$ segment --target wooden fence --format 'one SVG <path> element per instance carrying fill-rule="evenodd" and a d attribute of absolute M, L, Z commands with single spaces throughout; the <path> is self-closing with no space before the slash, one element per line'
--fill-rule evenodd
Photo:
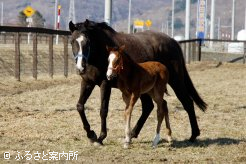
<path fill-rule="evenodd" d="M 3 37 L 3 43 L 7 43 L 6 34 L 14 34 L 15 54 L 14 75 L 17 80 L 20 81 L 21 69 L 21 58 L 20 45 L 21 43 L 20 34 L 25 33 L 32 33 L 32 44 L 33 48 L 32 63 L 32 75 L 34 79 L 37 79 L 37 75 L 38 73 L 37 69 L 38 63 L 38 44 L 37 35 L 40 34 L 44 34 L 49 37 L 47 37 L 49 49 L 49 61 L 48 68 L 49 76 L 52 78 L 54 74 L 54 60 L 53 62 L 54 56 L 53 50 L 54 40 L 54 36 L 59 35 L 60 39 L 61 37 L 63 41 L 64 53 L 64 76 L 67 77 L 68 75 L 68 40 L 70 33 L 69 31 L 60 31 L 48 29 L 41 28 L 37 28 L 29 27 L 31 28 L 21 27 L 0 26 L 0 31 Z"/>
<path fill-rule="evenodd" d="M 55 36 L 59 36 L 60 40 L 62 40 L 63 50 L 63 73 L 66 78 L 68 75 L 68 63 L 69 59 L 68 52 L 68 43 L 70 32 L 68 31 L 60 31 L 48 29 L 40 28 L 29 27 L 29 28 L 24 27 L 20 27 L 0 26 L 0 34 L 2 38 L 0 42 L 2 45 L 10 43 L 15 45 L 14 51 L 15 51 L 14 59 L 14 63 L 12 67 L 14 68 L 13 73 L 15 78 L 20 82 L 21 74 L 21 58 L 21 45 L 26 44 L 27 42 L 27 37 L 28 33 L 32 33 L 32 43 L 31 41 L 32 47 L 32 69 L 31 67 L 32 77 L 37 80 L 38 72 L 38 63 L 40 62 L 38 59 L 38 47 L 39 43 L 43 43 L 48 44 L 48 57 L 47 68 L 49 76 L 52 78 L 54 74 L 54 40 Z M 200 61 L 204 60 L 206 55 L 211 55 L 212 53 L 213 58 L 220 53 L 220 54 L 225 54 L 229 53 L 225 51 L 223 52 L 213 52 L 209 51 L 205 52 L 204 48 L 207 43 L 211 43 L 215 44 L 220 43 L 224 43 L 220 45 L 224 45 L 226 43 L 239 43 L 243 41 L 220 40 L 214 39 L 192 39 L 190 40 L 185 40 L 179 41 L 184 53 L 184 57 L 187 63 L 190 63 L 190 61 Z M 234 53 L 230 59 L 231 61 L 235 61 L 238 59 L 245 63 L 246 53 L 246 42 L 244 42 L 244 52 L 241 54 L 237 54 L 236 58 Z M 0 58 L 0 62 L 5 60 Z M 43 38 L 39 36 L 44 35 Z M 210 58 L 206 60 L 211 60 Z"/>
<path fill-rule="evenodd" d="M 180 44 L 184 53 L 184 56 L 186 63 L 190 63 L 192 61 L 213 60 L 211 58 L 205 57 L 210 55 L 208 55 L 209 53 L 216 61 L 220 60 L 221 61 L 222 60 L 226 62 L 233 62 L 241 60 L 244 65 L 246 61 L 246 41 L 230 40 L 207 39 L 191 39 L 189 40 L 185 40 L 179 41 Z M 242 51 L 243 52 L 239 53 L 228 52 L 228 47 L 223 46 L 225 45 L 229 46 L 227 45 L 230 43 L 243 43 L 241 49 L 242 47 Z M 215 59 L 219 56 L 223 56 L 219 59 Z M 207 51 L 204 50 L 207 48 Z"/>

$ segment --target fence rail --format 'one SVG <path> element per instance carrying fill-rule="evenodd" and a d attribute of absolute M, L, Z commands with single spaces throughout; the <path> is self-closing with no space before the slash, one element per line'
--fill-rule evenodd
<path fill-rule="evenodd" d="M 14 75 L 17 80 L 20 81 L 21 73 L 21 48 L 23 41 L 20 37 L 27 39 L 27 35 L 28 33 L 32 33 L 32 39 L 31 37 L 33 50 L 32 59 L 32 75 L 34 79 L 37 79 L 38 71 L 38 39 L 38 35 L 44 34 L 46 36 L 45 43 L 49 42 L 48 43 L 48 72 L 50 77 L 52 78 L 54 74 L 54 35 L 59 35 L 61 39 L 62 37 L 63 49 L 63 58 L 64 62 L 63 65 L 64 69 L 63 73 L 66 78 L 68 75 L 68 39 L 71 33 L 68 31 L 61 31 L 49 29 L 40 28 L 28 27 L 30 28 L 22 27 L 0 26 L 0 34 L 2 37 L 2 43 L 5 44 L 9 41 L 7 41 L 7 36 L 12 36 L 12 42 L 15 46 L 14 53 L 15 51 L 14 60 Z M 3 59 L 2 62 L 4 62 Z"/>

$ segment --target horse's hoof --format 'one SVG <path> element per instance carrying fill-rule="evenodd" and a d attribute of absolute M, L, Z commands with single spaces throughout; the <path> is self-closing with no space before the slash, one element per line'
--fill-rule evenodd
<path fill-rule="evenodd" d="M 188 140 L 191 142 L 195 142 L 197 137 L 200 135 L 200 130 L 196 130 L 198 131 L 194 131 L 192 134 L 191 138 Z"/>
<path fill-rule="evenodd" d="M 200 133 L 198 134 L 190 136 L 192 137 L 188 140 L 191 142 L 195 142 L 197 137 L 201 134 Z"/>
<path fill-rule="evenodd" d="M 87 136 L 89 139 L 91 143 L 97 142 L 97 136 L 95 132 L 94 131 L 90 131 L 89 135 L 88 133 Z"/>
<path fill-rule="evenodd" d="M 138 138 L 138 135 L 134 132 L 136 131 L 132 131 L 131 134 L 131 138 Z"/>

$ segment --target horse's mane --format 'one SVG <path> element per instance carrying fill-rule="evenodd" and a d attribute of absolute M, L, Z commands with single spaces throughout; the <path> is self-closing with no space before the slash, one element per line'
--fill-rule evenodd
<path fill-rule="evenodd" d="M 109 30 L 111 32 L 115 33 L 116 31 L 105 22 L 101 22 L 101 23 L 96 24 L 99 25 L 97 26 L 103 29 Z"/>

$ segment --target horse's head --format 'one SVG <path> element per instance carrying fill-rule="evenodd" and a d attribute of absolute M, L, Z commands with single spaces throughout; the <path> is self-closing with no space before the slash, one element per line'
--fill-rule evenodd
<path fill-rule="evenodd" d="M 70 21 L 69 26 L 69 28 L 72 34 L 71 40 L 72 50 L 76 64 L 76 66 L 80 73 L 82 74 L 85 72 L 86 68 L 86 64 L 88 61 L 88 60 L 90 53 L 90 44 L 89 39 L 86 34 L 86 27 L 85 23 L 81 23 L 75 24 L 74 25 L 72 21 Z"/>
<path fill-rule="evenodd" d="M 108 46 L 106 47 L 109 53 L 108 62 L 108 66 L 106 75 L 108 80 L 111 80 L 118 75 L 123 68 L 123 58 L 122 58 L 124 47 L 125 49 L 125 45 L 123 45 L 123 46 L 115 48 L 109 47 Z"/>
<path fill-rule="evenodd" d="M 84 74 L 88 65 L 92 65 L 100 69 L 100 71 L 105 71 L 107 67 L 107 63 L 108 53 L 106 49 L 106 45 L 114 46 L 115 44 L 112 39 L 112 36 L 115 32 L 112 28 L 105 23 L 106 22 L 99 23 L 86 19 L 84 22 L 75 24 L 72 22 L 69 23 L 69 27 L 72 34 L 72 36 L 71 41 L 73 54 L 75 58 L 76 63 L 76 67 L 80 70 L 80 74 Z"/>

